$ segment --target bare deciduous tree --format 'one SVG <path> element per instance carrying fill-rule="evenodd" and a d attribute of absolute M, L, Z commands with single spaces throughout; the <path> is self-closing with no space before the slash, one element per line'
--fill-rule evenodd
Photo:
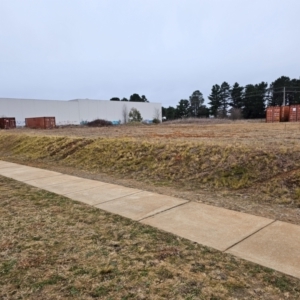
<path fill-rule="evenodd" d="M 230 119 L 233 120 L 237 120 L 242 119 L 243 116 L 242 113 L 241 109 L 237 108 L 232 108 L 230 111 Z"/>
<path fill-rule="evenodd" d="M 154 110 L 153 120 L 154 119 L 160 120 L 161 114 L 161 113 L 160 109 L 156 108 Z"/>
<path fill-rule="evenodd" d="M 128 109 L 126 104 L 124 104 L 122 110 L 122 121 L 124 124 L 128 123 Z"/>

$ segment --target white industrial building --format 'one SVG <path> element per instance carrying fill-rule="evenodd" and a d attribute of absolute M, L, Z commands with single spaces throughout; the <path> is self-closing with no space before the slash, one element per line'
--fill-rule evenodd
<path fill-rule="evenodd" d="M 54 116 L 56 119 L 56 125 L 78 124 L 76 125 L 82 124 L 87 121 L 92 121 L 96 119 L 104 119 L 110 121 L 119 121 L 123 122 L 124 118 L 124 109 L 128 114 L 131 108 L 136 108 L 141 114 L 143 120 L 151 120 L 159 115 L 161 121 L 161 103 L 130 102 L 82 99 L 78 99 L 66 101 L 56 100 L 17 99 L 13 98 L 0 98 L 0 117 L 15 117 L 16 119 L 17 126 L 25 126 L 25 118 L 35 117 Z"/>

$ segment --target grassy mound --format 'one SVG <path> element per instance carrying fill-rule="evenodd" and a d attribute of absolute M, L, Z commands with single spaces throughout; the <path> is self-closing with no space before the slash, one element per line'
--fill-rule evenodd
<path fill-rule="evenodd" d="M 239 190 L 259 186 L 255 191 L 262 191 L 269 199 L 275 195 L 283 196 L 283 203 L 293 203 L 298 206 L 300 202 L 300 191 L 299 187 L 300 179 L 300 153 L 299 149 L 285 147 L 274 149 L 251 147 L 237 144 L 225 145 L 208 143 L 148 141 L 118 138 L 114 139 L 99 138 L 95 139 L 45 136 L 35 136 L 0 134 L 0 157 L 13 157 L 23 161 L 45 161 L 86 170 L 111 174 L 144 181 L 150 181 L 160 185 L 171 185 L 184 188 L 193 189 L 198 188 Z"/>

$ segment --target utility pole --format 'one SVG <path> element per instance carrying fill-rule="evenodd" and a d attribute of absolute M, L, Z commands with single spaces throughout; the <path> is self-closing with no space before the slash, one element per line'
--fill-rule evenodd
<path fill-rule="evenodd" d="M 284 86 L 283 95 L 283 106 L 285 106 L 285 88 Z"/>

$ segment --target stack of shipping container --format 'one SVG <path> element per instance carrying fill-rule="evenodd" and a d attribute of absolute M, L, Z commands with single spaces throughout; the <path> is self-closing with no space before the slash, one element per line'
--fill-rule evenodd
<path fill-rule="evenodd" d="M 289 106 L 271 106 L 267 108 L 266 113 L 266 122 L 300 122 L 300 105 L 291 105 Z"/>

